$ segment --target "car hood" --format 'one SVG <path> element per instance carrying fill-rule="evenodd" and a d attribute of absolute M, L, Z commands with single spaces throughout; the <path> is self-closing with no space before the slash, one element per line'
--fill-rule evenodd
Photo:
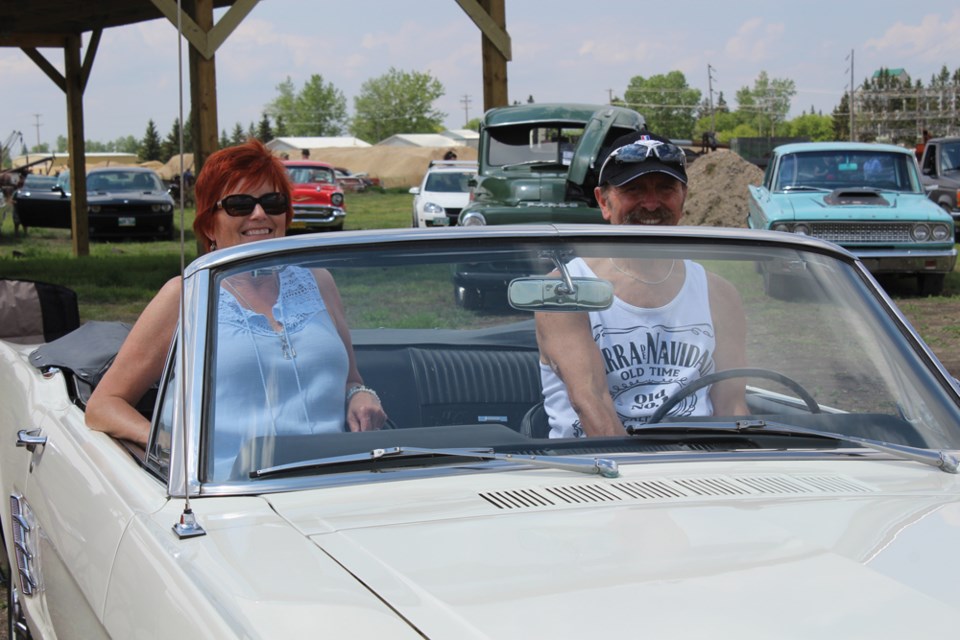
<path fill-rule="evenodd" d="M 798 221 L 815 220 L 841 221 L 845 220 L 912 221 L 922 221 L 945 220 L 944 212 L 923 194 L 916 194 L 892 192 L 881 192 L 879 198 L 866 198 L 860 199 L 853 197 L 837 200 L 831 193 L 805 193 L 779 194 L 772 196 L 774 213 L 777 220 L 794 220 Z"/>
<path fill-rule="evenodd" d="M 954 579 L 960 569 L 960 484 L 957 477 L 915 463 L 843 461 L 793 464 L 624 466 L 618 479 L 585 478 L 547 470 L 386 483 L 264 496 L 273 511 L 332 558 L 363 585 L 427 637 L 583 637 L 600 629 L 622 632 L 641 628 L 649 637 L 905 637 L 916 633 L 916 620 L 952 627 L 960 611 L 960 593 Z"/>
<path fill-rule="evenodd" d="M 88 204 L 97 204 L 101 205 L 133 202 L 140 203 L 163 204 L 174 204 L 170 195 L 162 191 L 89 191 L 87 196 Z"/>
<path fill-rule="evenodd" d="M 470 194 L 467 192 L 424 192 L 419 195 L 423 202 L 428 202 L 433 203 L 445 208 L 461 208 L 466 206 L 470 201 Z"/>

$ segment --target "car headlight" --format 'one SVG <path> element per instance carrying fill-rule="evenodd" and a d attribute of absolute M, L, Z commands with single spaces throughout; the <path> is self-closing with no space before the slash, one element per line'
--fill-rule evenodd
<path fill-rule="evenodd" d="M 167 212 L 172 211 L 172 205 L 168 204 L 154 204 L 150 206 L 153 213 Z"/>
<path fill-rule="evenodd" d="M 790 225 L 783 223 L 776 223 L 770 228 L 774 231 L 787 232 L 791 231 Z"/>
<path fill-rule="evenodd" d="M 799 223 L 794 226 L 793 231 L 794 233 L 807 236 L 811 235 L 809 226 L 807 224 Z"/>
<path fill-rule="evenodd" d="M 443 207 L 431 202 L 426 202 L 423 207 L 424 213 L 431 214 L 441 214 L 445 213 Z"/>
<path fill-rule="evenodd" d="M 911 230 L 911 235 L 914 240 L 918 242 L 925 242 L 929 240 L 931 236 L 931 228 L 926 224 L 921 223 L 913 226 Z"/>
<path fill-rule="evenodd" d="M 932 239 L 939 242 L 954 238 L 953 235 L 947 225 L 943 224 L 935 224 L 932 228 Z"/>
<path fill-rule="evenodd" d="M 460 226 L 483 226 L 487 224 L 484 217 L 480 212 L 470 212 L 463 215 L 460 220 Z"/>
<path fill-rule="evenodd" d="M 100 205 L 91 205 L 89 206 L 88 207 L 88 212 L 91 213 L 98 213 L 102 210 Z"/>
<path fill-rule="evenodd" d="M 335 193 L 331 195 L 331 201 L 332 205 L 339 207 L 343 205 L 344 199 L 343 193 Z"/>

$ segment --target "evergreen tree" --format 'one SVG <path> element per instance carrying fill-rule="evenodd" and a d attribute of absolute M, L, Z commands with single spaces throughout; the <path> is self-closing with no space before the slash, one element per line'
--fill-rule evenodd
<path fill-rule="evenodd" d="M 281 114 L 277 114 L 275 121 L 274 134 L 276 138 L 283 137 L 287 137 L 287 131 L 285 122 Z"/>
<path fill-rule="evenodd" d="M 238 121 L 235 126 L 231 135 L 230 144 L 227 146 L 232 146 L 242 144 L 246 140 L 246 136 L 243 129 L 241 124 Z"/>
<path fill-rule="evenodd" d="M 162 151 L 158 132 L 154 122 L 151 118 L 148 123 L 144 137 L 141 141 L 137 153 L 141 161 L 161 161 Z"/>
<path fill-rule="evenodd" d="M 264 112 L 258 125 L 256 137 L 258 139 L 265 144 L 273 140 L 274 136 L 268 115 Z"/>

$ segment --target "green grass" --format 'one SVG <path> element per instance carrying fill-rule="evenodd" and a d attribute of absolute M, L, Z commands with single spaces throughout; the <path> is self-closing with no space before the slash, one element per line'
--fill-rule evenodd
<path fill-rule="evenodd" d="M 25 235 L 14 237 L 12 217 L 8 212 L 0 228 L 0 277 L 42 281 L 64 285 L 77 292 L 80 305 L 81 321 L 98 320 L 112 320 L 135 321 L 144 307 L 166 281 L 179 273 L 181 264 L 179 234 L 180 214 L 175 212 L 178 239 L 173 241 L 135 242 L 90 242 L 90 255 L 80 258 L 74 257 L 70 230 L 33 228 Z M 388 191 L 346 195 L 347 211 L 346 229 L 378 229 L 410 226 L 412 198 L 405 190 Z M 197 256 L 197 250 L 192 228 L 194 211 L 190 208 L 184 212 L 185 242 L 184 260 L 187 264 Z"/>

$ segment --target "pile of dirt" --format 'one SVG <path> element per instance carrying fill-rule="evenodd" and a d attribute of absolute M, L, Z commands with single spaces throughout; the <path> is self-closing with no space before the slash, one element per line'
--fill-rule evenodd
<path fill-rule="evenodd" d="M 719 149 L 699 156 L 688 166 L 688 192 L 682 224 L 689 225 L 745 228 L 748 211 L 748 185 L 760 185 L 764 172 L 755 165 L 743 159 L 737 154 L 727 149 Z"/>

